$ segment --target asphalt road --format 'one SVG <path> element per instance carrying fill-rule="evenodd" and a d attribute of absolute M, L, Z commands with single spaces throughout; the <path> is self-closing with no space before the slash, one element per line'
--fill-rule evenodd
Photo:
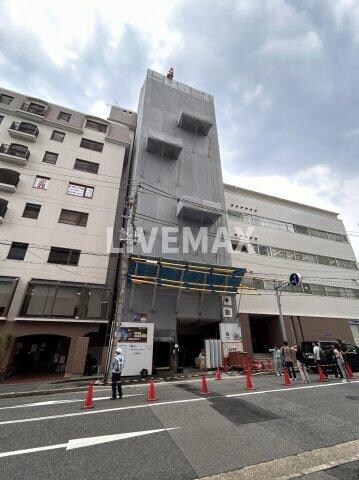
<path fill-rule="evenodd" d="M 308 386 L 297 382 L 294 387 L 282 387 L 282 379 L 274 376 L 254 376 L 255 391 L 245 391 L 244 377 L 229 377 L 220 382 L 213 380 L 208 382 L 210 394 L 202 397 L 199 392 L 199 381 L 193 380 L 186 382 L 156 385 L 157 402 L 147 403 L 147 385 L 125 387 L 123 400 L 109 401 L 109 388 L 101 387 L 95 391 L 95 408 L 84 412 L 81 408 L 84 394 L 80 393 L 6 399 L 0 400 L 0 478 L 8 480 L 23 479 L 68 480 L 123 479 L 190 480 L 220 474 L 222 478 L 257 478 L 254 470 L 245 477 L 241 469 L 253 466 L 264 471 L 258 478 L 288 478 L 301 477 L 300 460 L 306 464 L 305 480 L 358 478 L 358 460 L 352 452 L 359 452 L 355 442 L 359 440 L 359 380 L 344 385 L 337 382 L 319 384 L 314 381 Z M 274 474 L 275 467 L 284 469 L 285 475 Z M 335 462 L 329 465 L 328 459 Z"/>

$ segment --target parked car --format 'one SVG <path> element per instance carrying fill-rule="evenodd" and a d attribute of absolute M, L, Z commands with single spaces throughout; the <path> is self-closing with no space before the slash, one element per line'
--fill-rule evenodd
<path fill-rule="evenodd" d="M 348 362 L 350 366 L 353 371 L 359 371 L 359 347 L 356 346 L 347 342 L 342 342 L 346 346 L 347 352 L 344 359 Z M 306 360 L 306 365 L 314 370 L 315 365 L 313 351 L 313 341 L 306 341 L 300 343 Z M 326 340 L 324 341 L 318 341 L 320 347 L 324 352 L 327 358 L 325 363 L 329 364 L 335 361 L 332 351 L 335 343 L 337 343 L 335 339 L 331 341 Z"/>

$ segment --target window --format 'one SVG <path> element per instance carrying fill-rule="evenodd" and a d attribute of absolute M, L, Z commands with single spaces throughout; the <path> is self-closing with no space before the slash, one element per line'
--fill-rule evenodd
<path fill-rule="evenodd" d="M 102 152 L 103 148 L 103 143 L 97 142 L 92 140 L 86 139 L 82 138 L 84 139 L 81 139 L 80 147 L 100 152 Z"/>
<path fill-rule="evenodd" d="M 288 259 L 293 260 L 295 260 L 295 252 L 291 250 L 286 250 L 286 254 Z"/>
<path fill-rule="evenodd" d="M 283 258 L 287 258 L 286 253 L 286 251 L 282 249 L 272 247 L 272 256 L 274 257 Z"/>
<path fill-rule="evenodd" d="M 253 222 L 255 225 L 264 226 L 264 219 L 262 217 L 254 216 L 253 217 Z"/>
<path fill-rule="evenodd" d="M 7 258 L 7 259 L 20 260 L 24 260 L 28 246 L 28 243 L 12 242 Z"/>
<path fill-rule="evenodd" d="M 305 294 L 312 294 L 312 290 L 311 287 L 313 287 L 309 284 L 305 283 L 301 284 L 303 285 L 303 290 Z"/>
<path fill-rule="evenodd" d="M 0 103 L 8 105 L 11 103 L 14 98 L 14 97 L 4 94 L 0 94 Z"/>
<path fill-rule="evenodd" d="M 91 120 L 87 120 L 86 123 L 85 127 L 93 130 L 100 131 L 98 132 L 106 133 L 108 128 L 106 124 L 104 124 Z"/>
<path fill-rule="evenodd" d="M 7 313 L 13 296 L 14 290 L 18 279 L 11 277 L 0 277 L 0 316 L 4 317 Z"/>
<path fill-rule="evenodd" d="M 29 203 L 26 203 L 24 211 L 22 216 L 26 218 L 37 219 L 41 208 L 41 205 Z"/>
<path fill-rule="evenodd" d="M 319 264 L 326 265 L 330 265 L 330 258 L 325 256 L 317 255 L 317 259 Z"/>
<path fill-rule="evenodd" d="M 258 245 L 258 250 L 260 255 L 265 255 L 270 256 L 270 250 L 269 246 L 262 245 Z"/>
<path fill-rule="evenodd" d="M 48 263 L 68 265 L 78 265 L 80 255 L 81 251 L 79 250 L 68 249 L 56 247 L 51 247 L 50 253 L 48 259 Z"/>
<path fill-rule="evenodd" d="M 314 296 L 315 295 L 326 296 L 326 291 L 324 286 L 322 285 L 311 285 L 311 289 Z"/>
<path fill-rule="evenodd" d="M 254 279 L 254 288 L 261 290 L 264 290 L 264 281 L 260 279 Z"/>
<path fill-rule="evenodd" d="M 0 124 L 1 124 L 4 118 L 4 116 L 0 115 Z"/>
<path fill-rule="evenodd" d="M 48 189 L 48 187 L 50 179 L 49 177 L 37 176 L 36 177 L 33 188 L 41 189 L 46 190 Z"/>
<path fill-rule="evenodd" d="M 59 223 L 63 223 L 73 225 L 80 226 L 84 226 L 84 228 L 87 224 L 88 217 L 88 213 L 85 213 L 63 209 L 62 209 L 60 214 Z"/>
<path fill-rule="evenodd" d="M 63 142 L 65 135 L 65 133 L 58 131 L 55 130 L 52 132 L 51 139 L 52 140 L 59 142 Z"/>
<path fill-rule="evenodd" d="M 57 153 L 53 153 L 53 152 L 46 151 L 43 160 L 43 162 L 51 164 L 55 164 L 57 163 L 58 155 Z"/>
<path fill-rule="evenodd" d="M 306 253 L 301 253 L 301 260 L 305 262 L 312 263 L 317 263 L 316 260 L 316 256 L 314 254 Z"/>
<path fill-rule="evenodd" d="M 328 237 L 327 233 L 325 231 L 317 230 L 319 229 L 309 228 L 309 233 L 311 236 L 315 236 L 315 237 L 327 239 Z"/>
<path fill-rule="evenodd" d="M 75 169 L 91 173 L 98 173 L 99 165 L 98 163 L 77 159 L 75 160 L 74 169 Z"/>
<path fill-rule="evenodd" d="M 109 290 L 102 288 L 93 288 L 88 291 L 88 302 L 86 312 L 86 318 L 92 319 L 105 318 L 107 317 L 108 306 L 109 294 Z"/>
<path fill-rule="evenodd" d="M 340 296 L 338 288 L 339 287 L 325 286 L 325 288 L 327 296 L 331 296 L 338 297 Z"/>
<path fill-rule="evenodd" d="M 64 121 L 69 122 L 71 118 L 71 114 L 61 111 L 60 111 L 58 116 L 58 120 L 62 120 Z"/>
<path fill-rule="evenodd" d="M 295 225 L 294 226 L 294 231 L 297 233 L 306 234 L 304 235 L 309 235 L 308 228 L 303 226 Z"/>
<path fill-rule="evenodd" d="M 67 193 L 67 194 L 77 196 L 89 198 L 93 198 L 94 187 L 76 184 L 70 182 L 68 186 Z"/>

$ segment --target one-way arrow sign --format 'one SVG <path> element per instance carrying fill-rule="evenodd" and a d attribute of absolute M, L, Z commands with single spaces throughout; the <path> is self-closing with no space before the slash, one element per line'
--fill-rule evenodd
<path fill-rule="evenodd" d="M 69 440 L 68 443 L 38 447 L 20 450 L 4 452 L 0 453 L 0 458 L 26 454 L 49 450 L 62 449 L 71 450 L 100 444 L 142 436 L 176 429 L 181 427 L 173 427 L 171 428 L 132 432 L 125 433 L 92 437 L 82 438 Z"/>

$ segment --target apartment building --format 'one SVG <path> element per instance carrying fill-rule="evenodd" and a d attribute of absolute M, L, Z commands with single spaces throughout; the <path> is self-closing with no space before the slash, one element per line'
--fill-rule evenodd
<path fill-rule="evenodd" d="M 126 192 L 132 141 L 136 119 L 136 113 L 117 107 L 112 110 L 114 118 L 106 120 L 0 88 L 0 337 L 2 341 L 0 348 L 1 367 L 14 366 L 19 373 L 55 372 L 68 374 L 83 373 L 88 351 L 102 364 L 105 336 L 111 310 L 113 287 L 116 276 L 117 258 L 107 252 L 107 236 L 112 234 L 113 228 L 120 228 L 121 210 Z"/>
<path fill-rule="evenodd" d="M 279 323 L 278 308 L 274 287 L 281 285 L 289 280 L 289 275 L 294 272 L 301 274 L 304 281 L 300 287 L 285 286 L 280 295 L 283 311 L 286 334 L 290 342 L 332 339 L 340 338 L 354 343 L 353 337 L 359 316 L 359 278 L 358 265 L 345 228 L 337 213 L 313 207 L 225 184 L 225 194 L 231 240 L 233 249 L 232 264 L 246 268 L 247 272 L 243 284 L 250 289 L 243 289 L 237 297 L 239 319 L 242 330 L 244 349 L 249 352 L 260 353 L 265 352 L 275 344 L 282 344 L 283 338 Z"/>

